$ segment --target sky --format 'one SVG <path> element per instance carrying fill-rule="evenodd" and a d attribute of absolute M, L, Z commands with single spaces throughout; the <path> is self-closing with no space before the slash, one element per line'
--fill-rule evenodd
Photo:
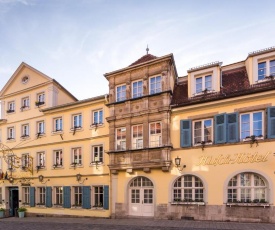
<path fill-rule="evenodd" d="M 108 93 L 108 83 L 103 74 L 126 67 L 144 55 L 148 44 L 150 54 L 160 57 L 172 53 L 174 54 L 178 75 L 182 76 L 186 75 L 189 68 L 220 60 L 225 65 L 246 59 L 249 52 L 275 46 L 275 0 L 147 0 L 0 0 L 0 88 L 2 88 L 23 61 L 50 77 L 55 79 L 76 97 L 80 100 Z"/>

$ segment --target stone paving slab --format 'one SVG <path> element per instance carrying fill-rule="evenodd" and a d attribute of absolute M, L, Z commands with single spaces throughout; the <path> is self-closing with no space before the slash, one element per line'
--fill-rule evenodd
<path fill-rule="evenodd" d="M 0 230 L 12 230 L 16 229 L 25 230 L 42 230 L 46 229 L 55 230 L 98 230 L 102 229 L 109 230 L 151 230 L 149 229 L 155 230 L 159 229 L 172 230 L 182 229 L 191 230 L 212 230 L 216 229 L 223 230 L 275 230 L 275 224 L 259 223 L 247 223 L 225 222 L 196 221 L 180 220 L 165 220 L 143 219 L 108 219 L 86 218 L 74 218 L 32 217 L 20 218 L 13 217 L 9 218 L 0 219 Z"/>

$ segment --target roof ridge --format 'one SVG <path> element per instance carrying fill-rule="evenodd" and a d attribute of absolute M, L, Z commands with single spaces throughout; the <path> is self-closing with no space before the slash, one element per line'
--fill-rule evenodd
<path fill-rule="evenodd" d="M 151 54 L 147 54 L 143 56 L 128 66 L 132 66 L 143 63 L 144 62 L 145 62 L 158 58 L 158 57 Z"/>

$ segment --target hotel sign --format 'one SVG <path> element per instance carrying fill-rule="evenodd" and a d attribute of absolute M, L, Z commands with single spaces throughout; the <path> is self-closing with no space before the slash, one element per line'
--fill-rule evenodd
<path fill-rule="evenodd" d="M 221 154 L 216 157 L 204 155 L 199 157 L 199 162 L 195 165 L 198 166 L 202 166 L 211 165 L 215 166 L 220 165 L 234 164 L 253 163 L 265 162 L 268 160 L 268 156 L 272 153 L 270 152 L 268 152 L 264 154 L 260 154 L 257 152 L 253 153 L 246 153 L 226 154 Z"/>

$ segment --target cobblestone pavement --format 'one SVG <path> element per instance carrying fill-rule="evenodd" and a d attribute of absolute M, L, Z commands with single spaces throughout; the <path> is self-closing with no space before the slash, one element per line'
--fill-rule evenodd
<path fill-rule="evenodd" d="M 172 230 L 184 229 L 189 230 L 211 230 L 215 229 L 224 230 L 275 230 L 275 224 L 253 223 L 244 223 L 222 222 L 197 221 L 177 220 L 164 220 L 142 219 L 104 219 L 82 218 L 51 218 L 34 217 L 20 218 L 13 217 L 9 218 L 0 219 L 0 230 L 12 230 L 16 229 L 25 230 L 91 230 L 102 230 L 100 229 L 109 230 L 155 230 L 159 229 Z"/>

